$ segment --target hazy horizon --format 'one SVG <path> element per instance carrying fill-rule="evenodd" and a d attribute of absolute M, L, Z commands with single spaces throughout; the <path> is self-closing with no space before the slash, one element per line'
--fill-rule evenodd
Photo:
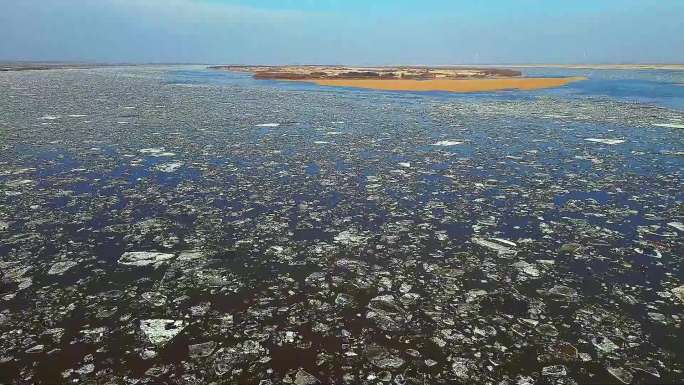
<path fill-rule="evenodd" d="M 20 2 L 1 0 L 0 31 L 5 37 L 0 44 L 0 61 L 44 61 L 106 63 L 288 64 L 405 65 L 435 65 L 596 64 L 671 64 L 684 62 L 684 24 L 680 22 L 684 11 L 684 2 L 645 0 L 619 0 L 562 2 L 545 0 L 493 1 L 482 4 L 460 1 L 432 1 L 429 6 L 410 0 L 382 0 L 367 4 L 361 1 L 189 0 L 100 0 L 28 0 Z"/>
<path fill-rule="evenodd" d="M 457 67 L 480 66 L 486 67 L 499 66 L 522 67 L 543 67 L 547 66 L 552 67 L 556 66 L 560 67 L 603 66 L 680 66 L 684 65 L 684 61 L 680 62 L 604 62 L 552 63 L 526 63 L 522 62 L 516 63 L 467 63 L 433 64 L 426 63 L 420 64 L 408 64 L 398 63 L 378 64 L 368 63 L 364 64 L 350 63 L 298 63 L 294 62 L 290 63 L 262 63 L 240 62 L 233 63 L 227 62 L 166 62 L 162 61 L 156 62 L 152 61 L 146 62 L 88 61 L 66 60 L 0 59 L 0 64 L 54 64 L 77 65 L 125 66 L 166 65 L 187 65 L 192 66 L 196 65 L 219 66 L 352 66 L 383 67 L 404 66 L 419 67 L 423 66 L 428 67 Z"/>

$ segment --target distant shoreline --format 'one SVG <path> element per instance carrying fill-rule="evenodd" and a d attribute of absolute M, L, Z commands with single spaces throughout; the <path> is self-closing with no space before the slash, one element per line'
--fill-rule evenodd
<path fill-rule="evenodd" d="M 110 68 L 115 67 L 131 67 L 154 66 L 183 66 L 187 65 L 202 66 L 206 66 L 206 64 L 188 63 L 85 63 L 67 62 L 63 63 L 57 62 L 4 62 L 0 61 L 0 72 L 38 71 L 51 70 L 76 69 Z"/>
<path fill-rule="evenodd" d="M 279 66 L 275 65 L 269 66 L 253 65 L 212 65 L 204 63 L 100 63 L 78 62 L 65 62 L 17 61 L 0 61 L 0 72 L 31 71 L 66 69 L 85 69 L 107 67 L 150 66 L 172 66 L 189 65 L 206 66 L 210 69 L 222 69 L 244 67 L 337 67 L 362 68 L 355 66 L 333 65 L 285 65 Z M 451 65 L 422 65 L 400 66 L 384 65 L 372 66 L 372 68 L 419 68 L 439 70 L 449 69 L 478 70 L 485 70 L 489 69 L 502 70 L 516 68 L 551 68 L 574 69 L 621 70 L 679 70 L 684 71 L 684 64 L 476 64 L 453 64 Z"/>
<path fill-rule="evenodd" d="M 0 63 L 0 72 L 32 71 L 36 71 L 56 69 L 81 69 L 92 68 L 106 65 L 85 64 L 63 63 Z"/>
<path fill-rule="evenodd" d="M 570 64 L 512 64 L 510 65 L 501 65 L 498 67 L 513 68 L 552 68 L 575 69 L 594 69 L 617 70 L 684 70 L 684 64 Z"/>

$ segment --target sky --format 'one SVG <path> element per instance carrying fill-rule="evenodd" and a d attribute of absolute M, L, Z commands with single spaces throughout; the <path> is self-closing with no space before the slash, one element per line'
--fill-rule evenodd
<path fill-rule="evenodd" d="M 684 63 L 684 0 L 224 0 L 0 0 L 0 60 L 64 61 L 134 63 L 299 64 L 336 64 L 361 65 L 422 64 L 426 65 L 471 64 Z"/>

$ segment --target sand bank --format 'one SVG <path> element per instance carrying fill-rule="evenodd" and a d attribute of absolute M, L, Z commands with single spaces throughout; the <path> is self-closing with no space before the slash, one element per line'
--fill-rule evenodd
<path fill-rule="evenodd" d="M 441 79 L 419 80 L 410 80 L 342 79 L 314 79 L 302 80 L 324 86 L 351 87 L 369 89 L 401 91 L 438 91 L 461 92 L 481 92 L 513 89 L 522 90 L 528 90 L 559 87 L 569 83 L 587 79 L 582 77 L 567 77 L 565 78 L 500 78 L 478 79 Z"/>

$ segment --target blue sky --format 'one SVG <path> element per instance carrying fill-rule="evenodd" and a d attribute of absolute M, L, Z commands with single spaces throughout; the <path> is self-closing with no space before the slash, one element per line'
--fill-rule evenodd
<path fill-rule="evenodd" d="M 684 62 L 684 0 L 339 0 L 0 0 L 0 60 L 48 60 L 118 62 L 178 62 L 279 64 L 305 63 L 378 64 L 589 63 Z"/>

